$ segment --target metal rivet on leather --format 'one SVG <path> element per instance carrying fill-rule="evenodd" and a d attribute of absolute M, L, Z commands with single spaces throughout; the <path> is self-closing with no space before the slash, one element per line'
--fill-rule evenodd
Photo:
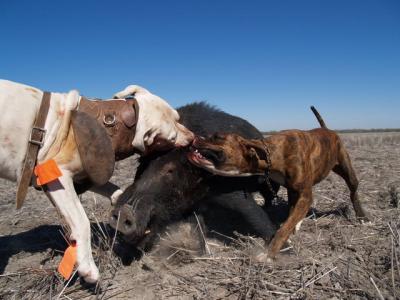
<path fill-rule="evenodd" d="M 115 114 L 105 114 L 103 117 L 103 123 L 107 126 L 114 126 L 116 122 L 116 119 Z"/>

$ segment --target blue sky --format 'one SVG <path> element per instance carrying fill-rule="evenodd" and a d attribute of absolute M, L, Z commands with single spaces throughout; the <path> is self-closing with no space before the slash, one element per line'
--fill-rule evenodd
<path fill-rule="evenodd" d="M 317 123 L 308 107 L 315 104 L 330 128 L 389 128 L 400 127 L 400 1 L 339 0 L 333 1 L 228 1 L 222 0 L 204 1 L 116 1 L 23 1 L 5 0 L 0 2 L 0 78 L 26 83 L 46 90 L 62 92 L 77 88 L 84 95 L 105 98 L 133 83 L 142 85 L 167 100 L 175 107 L 197 100 L 205 100 L 228 112 L 246 118 L 262 130 L 317 127 Z"/>

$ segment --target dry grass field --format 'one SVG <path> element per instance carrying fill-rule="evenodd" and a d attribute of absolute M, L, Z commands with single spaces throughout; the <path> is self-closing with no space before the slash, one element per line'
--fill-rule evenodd
<path fill-rule="evenodd" d="M 272 264 L 256 263 L 253 258 L 263 247 L 262 240 L 246 234 L 246 230 L 230 234 L 209 227 L 204 235 L 209 253 L 201 253 L 202 240 L 196 224 L 182 222 L 173 226 L 162 236 L 159 244 L 154 250 L 128 265 L 124 265 L 111 249 L 114 237 L 109 234 L 102 222 L 106 222 L 110 206 L 107 200 L 90 192 L 83 195 L 82 199 L 92 223 L 94 255 L 102 275 L 102 280 L 97 287 L 88 287 L 75 276 L 67 285 L 54 271 L 66 246 L 56 211 L 42 193 L 31 190 L 24 206 L 20 211 L 15 211 L 15 184 L 0 180 L 0 299 L 337 299 L 400 299 L 400 133 L 359 133 L 354 134 L 342 134 L 360 182 L 359 195 L 370 216 L 370 223 L 361 224 L 355 220 L 347 188 L 341 178 L 333 174 L 314 188 L 314 204 L 299 232 L 291 238 L 291 243 Z M 134 158 L 121 162 L 117 167 L 114 180 L 126 187 L 132 180 L 135 162 Z M 227 215 L 220 221 L 226 224 L 238 222 L 238 217 Z M 285 207 L 285 203 L 277 203 L 275 210 Z"/>

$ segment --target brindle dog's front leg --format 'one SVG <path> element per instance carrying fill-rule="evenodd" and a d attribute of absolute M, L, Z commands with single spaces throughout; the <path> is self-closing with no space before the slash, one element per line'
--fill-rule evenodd
<path fill-rule="evenodd" d="M 273 259 L 280 250 L 291 234 L 298 223 L 303 220 L 307 213 L 312 203 L 312 188 L 307 188 L 297 193 L 298 197 L 294 204 L 294 206 L 288 218 L 281 227 L 276 233 L 270 244 L 269 249 L 267 255 L 263 255 L 262 259 L 266 259 L 266 256 Z"/>

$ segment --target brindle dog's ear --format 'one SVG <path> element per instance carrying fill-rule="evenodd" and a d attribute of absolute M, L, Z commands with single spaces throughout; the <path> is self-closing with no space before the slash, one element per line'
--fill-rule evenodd
<path fill-rule="evenodd" d="M 247 154 L 249 165 L 253 173 L 254 172 L 261 172 L 261 170 L 265 168 L 265 162 L 267 158 L 266 155 L 267 155 L 265 149 L 261 146 L 255 143 L 250 141 L 246 141 L 245 145 L 247 150 Z"/>
<path fill-rule="evenodd" d="M 83 112 L 77 111 L 73 111 L 71 115 L 71 122 L 74 135 L 78 150 L 82 163 L 84 169 L 92 183 L 96 185 L 103 185 L 109 180 L 113 173 L 115 162 L 115 155 L 112 147 L 112 143 L 104 127 L 103 127 L 93 118 Z"/>
<path fill-rule="evenodd" d="M 248 149 L 248 153 L 250 157 L 255 157 L 259 160 L 265 160 L 267 159 L 266 154 L 267 156 L 266 150 L 261 146 L 259 144 L 252 141 L 247 140 L 245 143 L 246 148 Z"/>
<path fill-rule="evenodd" d="M 250 158 L 254 158 L 258 160 L 259 160 L 259 156 L 257 155 L 257 151 L 252 147 L 248 147 L 248 154 Z"/>

